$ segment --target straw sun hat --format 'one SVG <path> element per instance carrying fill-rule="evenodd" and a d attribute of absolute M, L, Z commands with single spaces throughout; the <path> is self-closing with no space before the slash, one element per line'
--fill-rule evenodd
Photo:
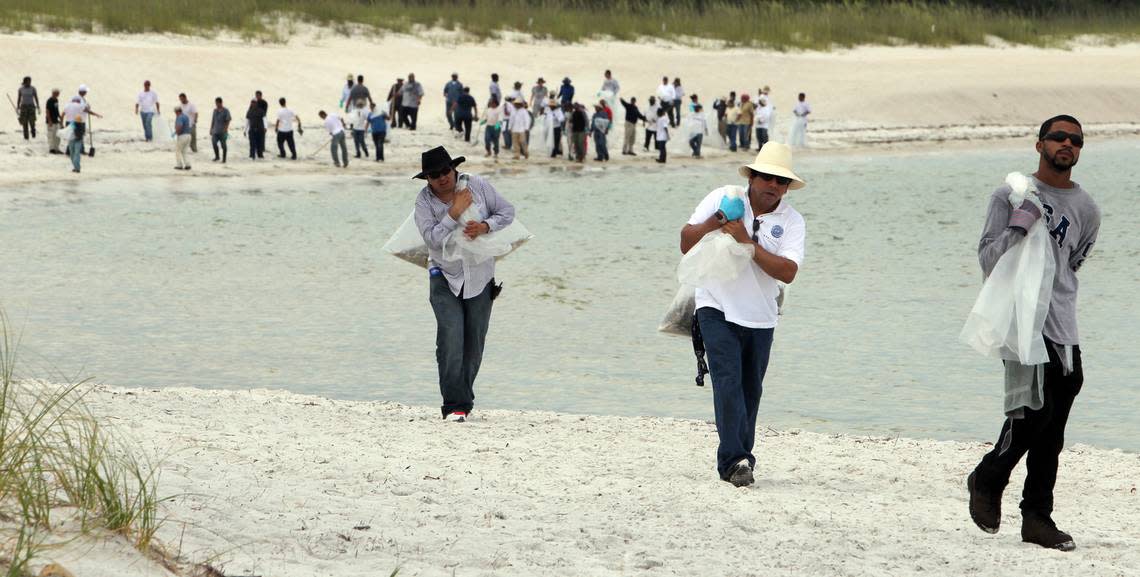
<path fill-rule="evenodd" d="M 793 180 L 789 185 L 789 190 L 799 189 L 805 186 L 805 182 L 792 171 L 792 152 L 790 147 L 781 143 L 769 141 L 765 143 L 753 162 L 739 168 L 739 174 L 748 179 L 751 175 L 751 171 L 789 178 Z"/>

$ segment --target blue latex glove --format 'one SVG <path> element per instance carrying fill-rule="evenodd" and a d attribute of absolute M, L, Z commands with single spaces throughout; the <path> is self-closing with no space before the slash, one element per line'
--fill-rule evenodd
<path fill-rule="evenodd" d="M 738 220 L 744 217 L 745 211 L 745 206 L 742 198 L 733 198 L 726 195 L 720 200 L 719 210 L 724 213 L 726 219 L 730 221 L 734 220 Z"/>

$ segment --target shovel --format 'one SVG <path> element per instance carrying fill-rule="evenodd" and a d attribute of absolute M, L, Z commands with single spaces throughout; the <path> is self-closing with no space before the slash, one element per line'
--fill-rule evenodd
<path fill-rule="evenodd" d="M 88 150 L 88 157 L 95 157 L 95 147 L 93 141 L 93 122 L 90 117 L 88 120 L 88 131 L 90 139 L 91 146 Z"/>

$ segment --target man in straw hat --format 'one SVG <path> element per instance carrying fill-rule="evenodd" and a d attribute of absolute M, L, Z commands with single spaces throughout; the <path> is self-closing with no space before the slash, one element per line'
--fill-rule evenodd
<path fill-rule="evenodd" d="M 463 422 L 470 418 L 474 400 L 473 385 L 481 363 L 493 300 L 499 289 L 494 285 L 495 259 L 488 259 L 477 263 L 444 259 L 444 243 L 456 230 L 471 239 L 504 228 L 514 221 L 515 209 L 487 180 L 475 175 L 464 175 L 465 186 L 457 186 L 461 180 L 456 167 L 466 159 L 461 156 L 453 159 L 441 145 L 422 153 L 422 170 L 412 178 L 427 180 L 415 202 L 415 223 L 429 249 L 429 299 L 437 321 L 436 354 L 438 366 L 443 418 L 450 421 Z M 479 210 L 479 219 L 459 222 L 474 203 Z"/>
<path fill-rule="evenodd" d="M 715 231 L 724 231 L 753 250 L 752 262 L 737 278 L 727 281 L 710 281 L 696 289 L 696 325 L 693 338 L 698 349 L 702 338 L 712 379 L 715 415 L 719 439 L 717 466 L 721 479 L 739 487 L 751 484 L 756 460 L 753 454 L 757 411 L 777 320 L 779 283 L 789 284 L 794 280 L 804 255 L 805 219 L 783 198 L 789 189 L 803 188 L 805 182 L 792 171 L 792 152 L 786 145 L 770 142 L 757 154 L 754 162 L 738 169 L 747 182 L 746 200 L 726 194 L 726 187 L 712 191 L 700 203 L 681 232 L 681 251 L 685 254 L 706 235 Z"/>

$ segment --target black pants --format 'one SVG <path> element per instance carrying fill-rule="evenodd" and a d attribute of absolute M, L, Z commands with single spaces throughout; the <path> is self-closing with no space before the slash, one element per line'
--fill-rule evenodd
<path fill-rule="evenodd" d="M 372 132 L 372 139 L 374 144 L 376 160 L 380 161 L 384 161 L 384 142 L 386 138 L 386 132 Z"/>
<path fill-rule="evenodd" d="M 1027 454 L 1026 465 L 1027 473 L 1020 507 L 1022 511 L 1049 515 L 1053 509 L 1053 490 L 1056 482 L 1059 454 L 1064 446 L 1064 433 L 1071 407 L 1083 384 L 1083 372 L 1079 346 L 1073 346 L 1073 371 L 1068 375 L 1063 375 L 1063 364 L 1054 348 L 1054 344 L 1046 339 L 1049 361 L 1044 370 L 1044 405 L 1037 411 L 1026 410 L 1023 419 L 1006 419 L 994 449 L 984 457 L 976 469 L 978 486 L 994 493 L 1000 493 L 1008 483 L 1011 473 L 1023 456 Z"/>
<path fill-rule="evenodd" d="M 248 133 L 250 148 L 250 158 L 264 158 L 264 147 L 266 132 L 263 130 L 252 130 Z"/>
<path fill-rule="evenodd" d="M 279 150 L 279 157 L 285 157 L 285 145 L 287 144 L 290 151 L 291 157 L 293 160 L 297 160 L 294 136 L 292 131 L 286 132 L 277 132 L 277 143 Z"/>
<path fill-rule="evenodd" d="M 211 143 L 213 148 L 215 160 L 220 159 L 225 162 L 228 150 L 226 139 L 223 134 L 211 134 Z M 220 150 L 220 158 L 219 155 L 219 148 Z"/>
<path fill-rule="evenodd" d="M 416 130 L 416 126 L 418 115 L 418 107 L 405 106 L 401 108 L 401 112 L 400 127 L 406 127 L 410 130 Z"/>
<path fill-rule="evenodd" d="M 644 150 L 648 150 L 651 143 L 655 137 L 655 130 L 646 129 L 645 132 Z"/>
<path fill-rule="evenodd" d="M 459 132 L 463 132 L 465 142 L 470 142 L 470 138 L 473 120 L 471 116 L 465 117 L 456 116 L 454 120 L 454 129 Z"/>
<path fill-rule="evenodd" d="M 667 141 L 658 141 L 656 144 L 656 148 L 658 149 L 659 153 L 658 161 L 664 163 L 662 162 L 666 162 L 666 147 Z"/>

